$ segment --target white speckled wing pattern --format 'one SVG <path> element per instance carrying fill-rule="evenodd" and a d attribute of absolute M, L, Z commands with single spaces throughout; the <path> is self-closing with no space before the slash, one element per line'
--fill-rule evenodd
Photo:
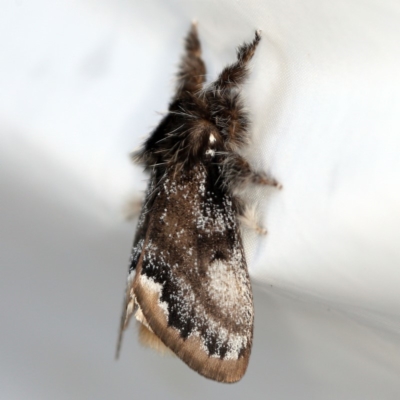
<path fill-rule="evenodd" d="M 200 373 L 207 376 L 210 368 L 214 379 L 216 374 L 222 380 L 237 380 L 235 375 L 247 366 L 252 341 L 253 321 L 253 310 L 252 293 L 240 236 L 235 207 L 232 197 L 215 186 L 214 167 L 207 168 L 204 164 L 198 164 L 189 172 L 183 172 L 178 176 L 173 176 L 174 171 L 169 171 L 161 181 L 152 201 L 145 240 L 138 240 L 132 254 L 140 253 L 136 275 L 133 280 L 133 292 L 150 328 L 163 342 Z M 209 360 L 209 365 L 203 360 Z"/>

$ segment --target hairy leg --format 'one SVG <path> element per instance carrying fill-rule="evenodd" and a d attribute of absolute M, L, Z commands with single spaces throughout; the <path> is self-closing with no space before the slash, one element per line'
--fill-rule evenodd
<path fill-rule="evenodd" d="M 246 78 L 248 71 L 247 67 L 255 52 L 257 46 L 261 38 L 260 33 L 257 31 L 252 42 L 244 44 L 238 48 L 237 55 L 237 61 L 223 69 L 216 81 L 209 86 L 206 91 L 206 97 L 210 105 L 211 113 L 215 123 L 222 133 L 227 143 L 232 150 L 236 150 L 248 142 L 248 116 L 244 109 L 238 90 L 237 90 Z"/>
<path fill-rule="evenodd" d="M 234 194 L 233 199 L 236 206 L 239 221 L 242 226 L 249 228 L 253 230 L 260 235 L 266 235 L 267 233 L 266 229 L 259 225 L 258 220 L 257 209 L 255 204 L 251 205 L 247 204 L 240 196 Z"/>
<path fill-rule="evenodd" d="M 236 153 L 233 153 L 227 157 L 223 165 L 223 173 L 226 184 L 230 187 L 232 192 L 242 189 L 244 186 L 250 183 L 260 185 L 272 186 L 281 189 L 282 185 L 274 178 L 262 171 L 258 172 L 253 169 L 245 158 Z"/>
<path fill-rule="evenodd" d="M 141 211 L 143 206 L 144 198 L 138 195 L 136 196 L 135 196 L 126 203 L 123 208 L 123 214 L 126 220 L 132 220 L 139 217 Z"/>
<path fill-rule="evenodd" d="M 178 85 L 174 99 L 171 105 L 170 109 L 174 109 L 174 104 L 176 100 L 186 96 L 186 93 L 193 94 L 201 90 L 205 79 L 206 70 L 205 65 L 201 57 L 201 47 L 197 31 L 197 23 L 193 22 L 190 30 L 185 40 L 185 53 L 181 61 L 178 73 Z"/>
<path fill-rule="evenodd" d="M 227 145 L 231 150 L 236 151 L 243 146 L 248 144 L 248 132 L 249 118 L 243 106 L 239 93 L 234 91 L 223 92 L 218 93 L 213 96 L 210 107 L 214 116 L 215 123 L 221 132 Z"/>
<path fill-rule="evenodd" d="M 265 235 L 267 234 L 267 230 L 266 229 L 259 225 L 258 220 L 256 208 L 255 206 L 245 206 L 242 211 L 239 215 L 239 220 L 243 226 L 247 227 L 254 230 L 257 234 L 261 235 Z"/>
<path fill-rule="evenodd" d="M 217 79 L 211 86 L 211 90 L 217 91 L 222 90 L 222 91 L 236 87 L 241 84 L 242 84 L 247 75 L 247 66 L 249 62 L 252 58 L 255 52 L 257 46 L 261 39 L 260 31 L 256 31 L 254 40 L 249 43 L 245 43 L 238 48 L 237 53 L 237 61 L 234 63 L 224 68 L 220 74 Z"/>

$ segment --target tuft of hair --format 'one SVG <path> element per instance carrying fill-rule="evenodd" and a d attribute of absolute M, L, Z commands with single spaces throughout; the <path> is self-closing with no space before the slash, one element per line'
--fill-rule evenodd
<path fill-rule="evenodd" d="M 142 324 L 143 323 L 139 323 L 139 340 L 142 345 L 146 347 L 148 347 L 158 352 L 163 355 L 174 355 L 174 354 L 156 335 Z"/>
<path fill-rule="evenodd" d="M 264 228 L 260 226 L 258 222 L 259 218 L 256 205 L 254 204 L 250 206 L 245 206 L 243 213 L 243 214 L 238 217 L 242 225 L 249 228 L 254 230 L 260 235 L 265 235 L 268 233 L 267 232 Z"/>

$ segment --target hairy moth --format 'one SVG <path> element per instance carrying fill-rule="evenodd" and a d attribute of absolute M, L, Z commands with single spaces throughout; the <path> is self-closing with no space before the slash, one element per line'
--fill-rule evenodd
<path fill-rule="evenodd" d="M 193 24 L 186 39 L 185 51 L 178 74 L 178 85 L 167 114 L 134 156 L 134 160 L 143 166 L 150 176 L 147 192 L 139 218 L 131 256 L 117 354 L 121 343 L 122 333 L 133 313 L 141 324 L 140 335 L 142 342 L 158 348 L 168 347 L 189 366 L 205 377 L 222 382 L 235 382 L 241 379 L 248 365 L 252 344 L 254 315 L 252 291 L 242 244 L 239 224 L 244 223 L 264 232 L 250 216 L 250 210 L 240 196 L 240 190 L 248 183 L 278 186 L 277 181 L 264 173 L 254 171 L 238 151 L 249 141 L 249 120 L 240 97 L 239 89 L 247 75 L 249 63 L 260 40 L 260 32 L 256 32 L 254 39 L 238 48 L 236 61 L 224 69 L 213 83 L 205 85 L 206 68 L 202 59 L 196 24 Z"/>

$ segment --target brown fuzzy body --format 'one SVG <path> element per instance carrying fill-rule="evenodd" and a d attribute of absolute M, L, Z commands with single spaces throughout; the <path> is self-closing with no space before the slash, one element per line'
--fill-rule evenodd
<path fill-rule="evenodd" d="M 247 66 L 260 40 L 258 31 L 252 42 L 239 47 L 237 61 L 224 69 L 214 83 L 204 86 L 205 72 L 196 26 L 194 24 L 186 40 L 186 53 L 183 58 L 178 76 L 178 87 L 167 114 L 134 157 L 150 174 L 149 186 L 139 221 L 132 252 L 120 337 L 132 313 L 137 310 L 137 318 L 149 329 L 141 335 L 153 344 L 152 332 L 170 349 L 193 369 L 208 378 L 223 382 L 237 382 L 244 374 L 248 364 L 252 344 L 254 315 L 252 293 L 240 234 L 239 217 L 246 215 L 244 202 L 235 194 L 236 189 L 248 183 L 277 185 L 276 181 L 263 173 L 253 171 L 247 161 L 237 153 L 248 141 L 248 117 L 244 111 L 238 88 L 247 75 Z"/>

